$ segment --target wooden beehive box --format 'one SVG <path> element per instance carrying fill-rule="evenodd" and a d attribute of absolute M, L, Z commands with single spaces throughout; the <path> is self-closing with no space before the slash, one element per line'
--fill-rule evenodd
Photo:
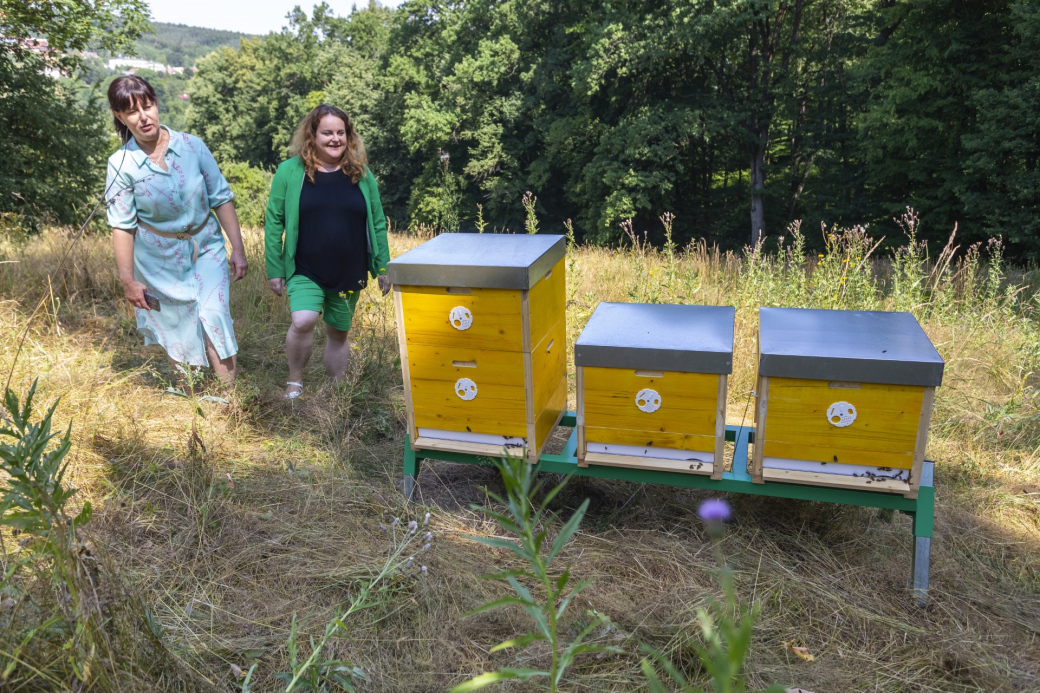
<path fill-rule="evenodd" d="M 709 475 L 717 479 L 722 477 L 728 373 L 732 372 L 734 309 L 729 307 L 652 304 L 600 303 L 575 344 L 578 445 L 579 465 L 597 464 Z"/>
<path fill-rule="evenodd" d="M 528 459 L 535 462 L 554 426 L 558 424 L 566 405 L 565 238 L 558 235 L 529 235 L 445 233 L 389 262 L 388 273 L 394 286 L 398 329 L 410 441 L 414 450 L 431 449 L 501 456 L 504 448 L 526 452 Z"/>
<path fill-rule="evenodd" d="M 899 493 L 915 498 L 920 482 L 935 387 L 940 385 L 945 364 L 914 317 L 908 313 L 770 308 L 760 309 L 755 442 L 751 471 L 755 482 L 778 481 Z"/>

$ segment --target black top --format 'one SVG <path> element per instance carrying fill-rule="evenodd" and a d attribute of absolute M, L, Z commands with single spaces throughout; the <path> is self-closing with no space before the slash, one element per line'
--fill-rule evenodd
<path fill-rule="evenodd" d="M 296 273 L 308 277 L 324 289 L 339 292 L 360 290 L 367 284 L 367 206 L 361 190 L 341 169 L 330 173 L 316 171 L 314 184 L 305 175 L 300 198 L 298 242 L 295 257 Z"/>

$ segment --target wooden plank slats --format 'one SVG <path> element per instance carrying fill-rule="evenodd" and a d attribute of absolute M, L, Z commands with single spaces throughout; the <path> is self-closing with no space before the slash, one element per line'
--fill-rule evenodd
<path fill-rule="evenodd" d="M 773 377 L 769 379 L 768 428 L 765 437 L 763 456 L 892 467 L 907 469 L 912 467 L 924 392 L 923 387 L 862 383 L 856 389 L 843 382 L 842 387 L 831 387 L 830 382 Z M 856 408 L 857 419 L 848 427 L 836 427 L 828 421 L 826 414 L 830 404 L 846 400 Z"/>
<path fill-rule="evenodd" d="M 521 291 L 501 289 L 473 289 L 470 294 L 449 293 L 445 287 L 401 287 L 401 298 L 407 345 L 450 346 L 502 351 L 522 351 L 524 337 L 521 319 Z M 468 329 L 460 330 L 452 326 L 448 317 L 455 307 L 464 307 L 470 311 L 473 319 Z"/>

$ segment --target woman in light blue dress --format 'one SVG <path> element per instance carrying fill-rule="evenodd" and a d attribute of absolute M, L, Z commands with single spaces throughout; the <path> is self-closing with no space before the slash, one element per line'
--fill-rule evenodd
<path fill-rule="evenodd" d="M 173 362 L 195 366 L 211 366 L 220 379 L 228 384 L 235 378 L 237 345 L 229 309 L 230 289 L 229 269 L 236 282 L 246 275 L 247 264 L 231 191 L 209 150 L 200 139 L 192 135 L 175 132 L 159 124 L 155 91 L 144 79 L 131 75 L 115 79 L 107 92 L 117 129 L 125 144 L 109 158 L 106 186 L 108 224 L 112 227 L 116 262 L 127 299 L 135 308 L 138 329 L 147 344 L 160 344 Z M 229 261 L 221 226 L 233 249 Z"/>

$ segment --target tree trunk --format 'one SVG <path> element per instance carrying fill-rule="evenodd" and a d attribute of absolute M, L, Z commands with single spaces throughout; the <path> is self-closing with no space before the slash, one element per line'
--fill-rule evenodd
<path fill-rule="evenodd" d="M 751 220 L 751 240 L 752 246 L 757 246 L 764 234 L 764 175 L 765 140 L 763 138 L 751 145 L 750 154 Z"/>

